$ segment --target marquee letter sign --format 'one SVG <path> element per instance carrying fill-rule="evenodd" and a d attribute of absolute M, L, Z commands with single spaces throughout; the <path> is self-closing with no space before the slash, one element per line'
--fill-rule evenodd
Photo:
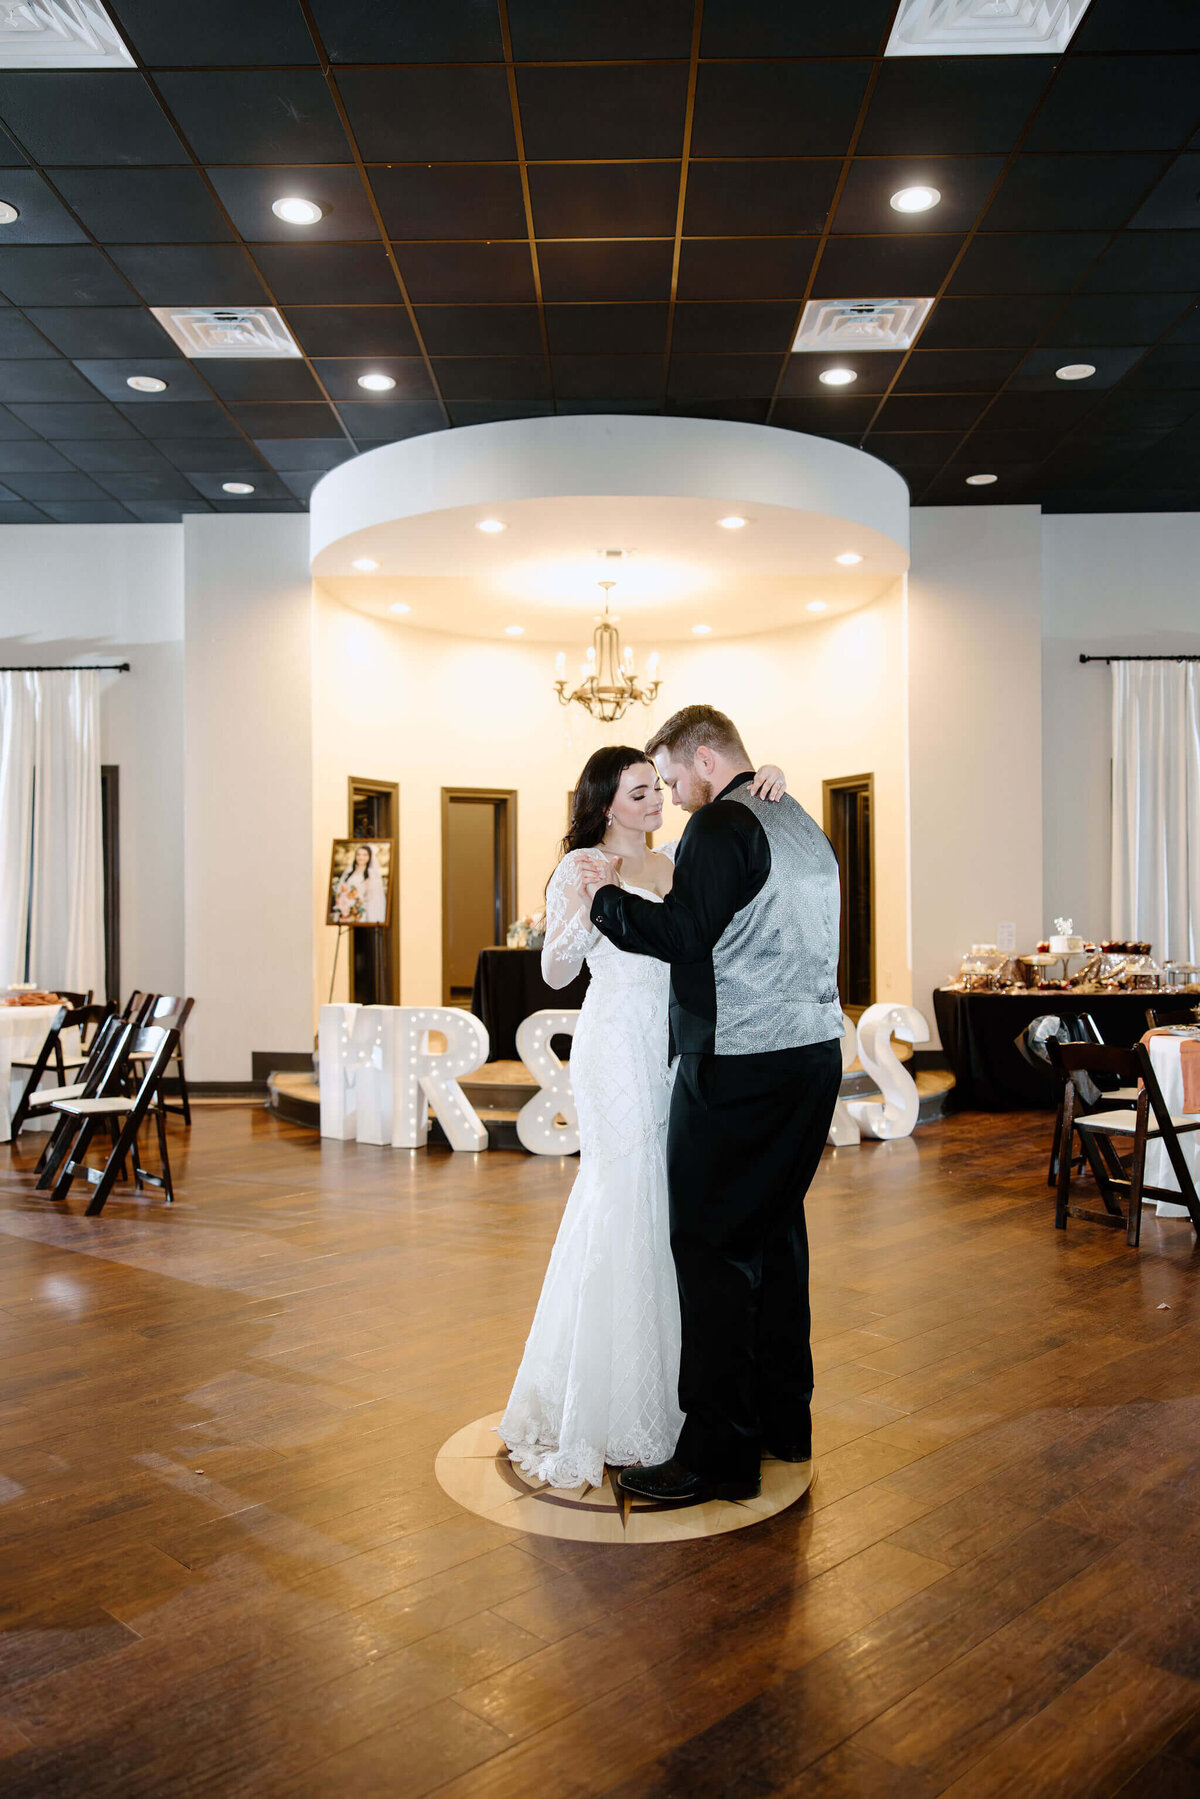
<path fill-rule="evenodd" d="M 826 1142 L 836 1147 L 859 1145 L 861 1139 L 861 1132 L 858 1124 L 848 1111 L 846 1103 L 839 1094 Z M 858 1056 L 858 1042 L 856 1028 L 853 1020 L 847 1016 L 844 1021 L 844 1034 L 841 1041 L 842 1071 L 844 1076 Z"/>
<path fill-rule="evenodd" d="M 878 1085 L 883 1101 L 848 1099 L 846 1108 L 868 1136 L 886 1140 L 910 1136 L 917 1122 L 919 1102 L 916 1082 L 890 1046 L 893 1035 L 911 1044 L 929 1041 L 929 1027 L 921 1012 L 909 1005 L 875 1004 L 866 1010 L 858 1021 L 858 1057 L 864 1069 Z"/>
<path fill-rule="evenodd" d="M 323 1136 L 409 1148 L 424 1147 L 428 1134 L 427 1108 L 431 1105 L 453 1149 L 475 1152 L 487 1148 L 487 1132 L 458 1083 L 486 1062 L 489 1048 L 488 1034 L 479 1020 L 457 1008 L 326 1005 L 319 1012 L 320 1129 Z M 446 1038 L 446 1050 L 440 1055 L 429 1050 L 429 1032 L 438 1031 Z"/>
<path fill-rule="evenodd" d="M 538 1082 L 539 1092 L 523 1106 L 516 1119 L 516 1132 L 523 1147 L 532 1153 L 547 1155 L 569 1155 L 579 1150 L 578 1120 L 573 1099 L 569 1069 L 554 1053 L 550 1039 L 557 1035 L 573 1035 L 579 1016 L 578 1010 L 563 1011 L 543 1010 L 527 1017 L 516 1030 L 516 1047 L 522 1062 Z M 566 1121 L 565 1128 L 554 1122 L 559 1115 Z"/>

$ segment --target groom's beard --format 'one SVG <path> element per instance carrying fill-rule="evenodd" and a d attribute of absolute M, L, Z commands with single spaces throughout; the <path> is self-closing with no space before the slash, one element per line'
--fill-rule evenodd
<path fill-rule="evenodd" d="M 711 784 L 702 780 L 697 780 L 691 799 L 685 806 L 686 811 L 693 813 L 705 807 L 713 799 L 713 790 Z"/>

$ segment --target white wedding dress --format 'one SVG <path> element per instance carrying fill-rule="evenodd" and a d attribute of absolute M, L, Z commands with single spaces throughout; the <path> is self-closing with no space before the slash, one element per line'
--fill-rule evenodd
<path fill-rule="evenodd" d="M 671 1456 L 683 1422 L 677 1399 L 680 1336 L 679 1302 L 669 1236 L 665 1143 L 672 1074 L 667 1061 L 669 970 L 664 962 L 618 950 L 592 926 L 577 867 L 582 851 L 562 859 L 549 884 L 543 974 L 551 986 L 564 987 L 587 963 L 592 975 L 572 1045 L 570 1072 L 580 1131 L 580 1163 L 554 1245 L 525 1351 L 499 1432 L 518 1468 L 563 1490 L 600 1485 L 605 1464 L 659 1463 Z M 647 899 L 659 896 L 631 887 Z"/>

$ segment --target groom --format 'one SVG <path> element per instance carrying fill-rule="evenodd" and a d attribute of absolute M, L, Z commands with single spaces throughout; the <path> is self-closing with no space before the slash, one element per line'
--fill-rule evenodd
<path fill-rule="evenodd" d="M 842 1018 L 836 987 L 840 904 L 838 867 L 829 841 L 795 799 L 769 804 L 750 795 L 753 768 L 733 721 L 711 706 L 689 706 L 672 717 L 646 745 L 676 803 L 692 814 L 677 850 L 673 888 L 660 905 L 614 885 L 610 865 L 598 861 L 590 886 L 592 921 L 618 948 L 671 962 L 670 1053 L 677 1061 L 667 1141 L 671 1238 L 680 1296 L 683 1335 L 678 1397 L 686 1418 L 674 1455 L 665 1464 L 624 1470 L 619 1484 L 632 1495 L 676 1504 L 757 1496 L 763 1452 L 788 1461 L 810 1460 L 812 1375 L 805 1198 L 825 1143 L 840 1083 Z"/>

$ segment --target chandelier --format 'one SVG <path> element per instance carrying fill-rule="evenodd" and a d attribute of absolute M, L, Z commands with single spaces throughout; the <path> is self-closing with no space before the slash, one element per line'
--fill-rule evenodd
<path fill-rule="evenodd" d="M 621 648 L 617 617 L 609 614 L 609 593 L 616 583 L 602 580 L 598 584 L 605 592 L 604 614 L 597 618 L 593 641 L 580 668 L 580 683 L 572 689 L 566 677 L 566 655 L 560 651 L 557 657 L 555 687 L 561 704 L 565 706 L 576 700 L 603 723 L 619 720 L 634 701 L 649 706 L 657 695 L 660 683 L 657 677 L 658 655 L 653 653 L 649 660 L 647 682 L 641 683 L 635 673 L 632 647 Z"/>

